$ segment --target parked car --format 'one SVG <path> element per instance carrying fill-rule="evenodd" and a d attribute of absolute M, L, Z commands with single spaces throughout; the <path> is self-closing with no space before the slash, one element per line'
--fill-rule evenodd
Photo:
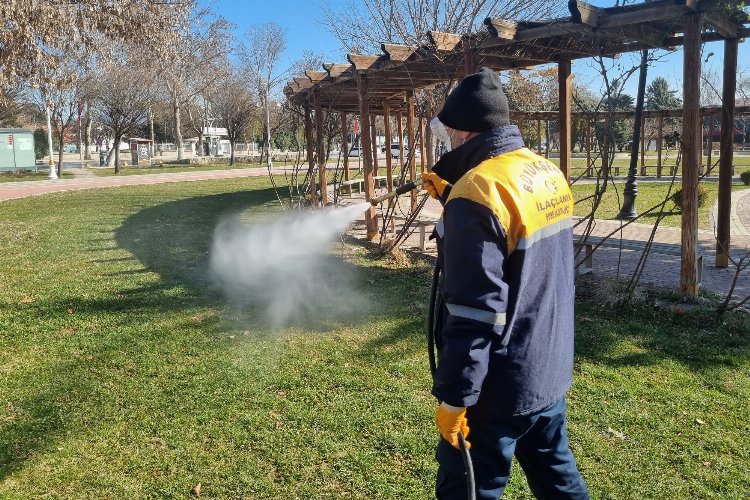
<path fill-rule="evenodd" d="M 360 147 L 354 146 L 350 149 L 350 150 L 348 154 L 349 157 L 361 157 L 362 155 L 362 151 Z"/>
<path fill-rule="evenodd" d="M 399 158 L 400 156 L 400 148 L 398 143 L 393 143 L 390 147 L 391 157 L 394 158 Z M 408 146 L 404 145 L 404 154 L 408 156 Z M 381 152 L 385 152 L 386 150 L 385 146 L 381 148 Z"/>

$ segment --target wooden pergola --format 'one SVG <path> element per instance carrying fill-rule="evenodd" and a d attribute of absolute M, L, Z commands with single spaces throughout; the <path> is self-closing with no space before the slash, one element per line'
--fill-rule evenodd
<path fill-rule="evenodd" d="M 634 119 L 635 111 L 579 111 L 571 113 L 571 119 L 575 121 L 584 122 L 585 126 L 583 150 L 587 159 L 586 177 L 593 177 L 593 167 L 592 156 L 594 149 L 592 133 L 597 122 L 605 122 L 609 120 L 627 120 Z M 641 130 L 645 129 L 646 120 L 655 121 L 656 135 L 655 139 L 657 157 L 656 166 L 656 177 L 661 179 L 663 170 L 663 159 L 662 152 L 665 139 L 664 134 L 665 119 L 673 118 L 682 118 L 684 110 L 680 109 L 644 110 L 642 114 L 643 123 Z M 541 123 L 556 121 L 558 117 L 558 111 L 510 111 L 511 121 L 516 123 L 523 132 L 530 123 L 536 125 L 536 138 L 541 138 Z M 714 136 L 714 117 L 721 117 L 724 108 L 720 106 L 706 106 L 699 109 L 700 119 L 711 118 L 708 130 L 709 138 Z M 647 175 L 645 158 L 647 149 L 646 140 L 646 134 L 642 132 L 640 146 L 641 162 L 641 176 Z M 735 117 L 750 115 L 750 106 L 736 106 L 734 110 Z M 712 171 L 712 149 L 709 145 L 706 151 L 708 172 Z M 540 139 L 536 144 L 538 153 L 548 155 L 549 151 L 543 151 Z M 619 167 L 614 167 L 615 175 L 619 175 Z M 703 165 L 698 171 L 702 175 Z M 704 126 L 703 131 L 705 136 L 706 129 Z"/>
<path fill-rule="evenodd" d="M 653 2 L 608 8 L 598 8 L 580 1 L 569 1 L 570 17 L 544 21 L 515 21 L 487 18 L 483 32 L 464 35 L 436 32 L 428 32 L 429 43 L 417 47 L 383 43 L 381 55 L 348 54 L 348 64 L 324 64 L 324 71 L 309 71 L 289 82 L 284 91 L 293 104 L 304 106 L 310 179 L 314 175 L 316 155 L 320 177 L 322 202 L 327 202 L 327 180 L 323 149 L 322 109 L 341 113 L 343 148 L 347 149 L 347 113 L 357 113 L 361 124 L 366 200 L 373 197 L 377 157 L 373 136 L 375 114 L 384 116 L 386 138 L 390 138 L 391 115 L 396 113 L 399 129 L 405 113 L 409 147 L 415 147 L 414 91 L 457 80 L 485 65 L 497 71 L 526 68 L 553 63 L 558 65 L 560 168 L 570 180 L 571 166 L 571 64 L 573 60 L 595 57 L 612 57 L 618 54 L 651 49 L 684 47 L 682 131 L 682 186 L 683 194 L 681 272 L 681 290 L 695 296 L 699 287 L 697 265 L 697 188 L 701 158 L 700 79 L 702 42 L 724 40 L 723 98 L 720 148 L 719 219 L 716 266 L 727 267 L 728 260 L 731 195 L 732 134 L 734 121 L 738 43 L 750 33 L 745 23 L 736 21 L 727 14 L 719 0 L 658 0 Z M 365 213 L 368 237 L 373 240 L 378 234 L 377 213 L 373 207 Z M 313 155 L 312 111 L 315 111 L 317 154 Z M 411 180 L 417 179 L 414 155 L 410 154 L 409 171 Z M 392 189 L 391 158 L 386 155 L 389 189 Z M 348 176 L 348 163 L 345 155 L 344 173 Z M 313 202 L 317 201 L 316 189 L 312 189 Z"/>

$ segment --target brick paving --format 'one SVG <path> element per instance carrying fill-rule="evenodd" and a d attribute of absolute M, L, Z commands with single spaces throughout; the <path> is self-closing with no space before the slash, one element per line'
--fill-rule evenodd
<path fill-rule="evenodd" d="M 716 268 L 715 263 L 715 239 L 712 231 L 700 230 L 699 235 L 699 246 L 704 250 L 704 265 L 701 288 L 725 298 L 735 274 L 737 268 L 732 264 L 727 268 Z M 624 279 L 629 280 L 633 273 L 643 252 L 632 250 L 621 250 L 617 248 L 601 247 L 594 252 L 594 265 L 593 274 L 597 276 Z M 680 257 L 676 255 L 666 255 L 651 252 L 648 257 L 640 279 L 640 284 L 649 284 L 674 290 L 679 290 L 680 280 Z M 750 190 L 733 192 L 732 218 L 735 222 L 732 226 L 730 254 L 736 261 L 750 250 Z M 654 226 L 647 224 L 632 223 L 624 227 L 611 237 L 632 240 L 647 241 Z M 654 243 L 681 245 L 681 232 L 680 228 L 660 227 L 654 237 Z M 621 228 L 622 222 L 615 220 L 596 219 L 592 235 L 603 236 Z M 750 269 L 746 269 L 738 278 L 733 296 L 736 299 L 750 295 Z M 414 232 L 406 241 L 404 247 L 412 251 L 420 251 L 433 256 L 436 251 L 434 242 L 428 241 L 423 251 L 419 247 L 418 230 Z M 436 200 L 429 200 L 422 211 L 421 218 L 436 220 L 440 215 L 442 208 Z M 582 233 L 585 226 L 581 224 L 573 230 L 578 234 Z M 399 203 L 408 204 L 408 196 L 403 196 Z M 364 238 L 364 231 L 354 231 L 358 236 Z M 402 226 L 400 220 L 396 225 L 396 232 Z"/>

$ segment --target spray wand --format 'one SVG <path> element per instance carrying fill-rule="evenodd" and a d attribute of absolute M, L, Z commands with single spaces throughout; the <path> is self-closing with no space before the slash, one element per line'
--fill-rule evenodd
<path fill-rule="evenodd" d="M 422 187 L 415 182 L 411 181 L 404 184 L 393 191 L 387 193 L 375 198 L 371 199 L 370 202 L 373 206 L 376 206 L 384 201 L 395 197 L 399 195 L 404 194 L 420 187 Z"/>

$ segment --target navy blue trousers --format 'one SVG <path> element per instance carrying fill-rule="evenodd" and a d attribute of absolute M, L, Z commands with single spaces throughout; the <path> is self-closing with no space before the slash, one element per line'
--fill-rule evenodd
<path fill-rule="evenodd" d="M 587 487 L 578 470 L 570 448 L 566 427 L 566 408 L 565 398 L 534 415 L 500 418 L 472 418 L 469 409 L 468 416 L 470 450 L 474 469 L 477 499 L 500 499 L 510 476 L 512 459 L 515 455 L 526 476 L 531 492 L 539 499 L 569 499 L 584 500 L 589 498 Z M 436 456 L 439 466 L 436 484 L 437 499 L 458 500 L 467 498 L 465 467 L 461 453 L 442 438 L 437 449 Z"/>

